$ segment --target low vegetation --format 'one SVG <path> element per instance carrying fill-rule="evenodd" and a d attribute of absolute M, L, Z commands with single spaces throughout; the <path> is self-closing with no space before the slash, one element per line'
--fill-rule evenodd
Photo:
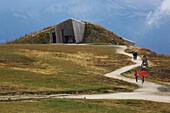
<path fill-rule="evenodd" d="M 47 99 L 43 100 L 34 100 L 30 102 L 1 102 L 0 105 L 0 112 L 5 113 L 50 113 L 95 113 L 169 113 L 170 111 L 170 104 L 166 103 L 162 103 L 146 101 L 136 100 L 137 101 L 127 100 L 87 100 L 69 99 Z"/>
<path fill-rule="evenodd" d="M 110 72 L 124 66 L 132 64 L 129 57 L 115 53 L 113 46 L 82 45 L 19 45 L 21 44 L 15 45 L 11 44 L 9 45 L 0 45 L 0 80 L 1 78 L 0 85 L 0 95 L 13 94 L 22 94 L 29 93 L 33 94 L 35 93 L 40 94 L 38 93 L 44 94 L 59 93 L 104 93 L 124 91 L 131 91 L 137 87 L 127 82 L 109 78 L 103 76 L 103 74 Z"/>
<path fill-rule="evenodd" d="M 153 81 L 154 81 L 165 84 L 165 85 L 169 85 L 170 87 L 170 56 L 161 54 L 157 54 L 154 52 L 147 49 L 140 48 L 136 47 L 131 47 L 133 46 L 129 47 L 126 51 L 132 53 L 133 51 L 137 51 L 138 52 L 140 56 L 145 55 L 148 57 L 149 62 L 149 66 L 146 71 L 147 73 L 147 79 Z M 133 76 L 132 71 L 131 72 L 131 76 Z"/>
<path fill-rule="evenodd" d="M 96 43 L 101 44 L 99 43 L 111 44 L 118 45 L 116 44 L 125 45 L 125 43 L 124 43 L 122 38 L 113 33 L 114 32 L 109 31 L 106 29 L 98 25 L 93 24 L 86 22 L 85 23 L 85 30 L 84 41 L 82 42 L 89 43 Z"/>
<path fill-rule="evenodd" d="M 8 44 L 48 44 L 50 41 L 50 37 L 48 31 L 49 33 L 49 31 L 52 27 L 53 26 L 48 26 L 50 27 L 44 28 L 44 29 L 37 32 L 34 32 L 29 34 L 25 34 L 25 36 L 23 36 L 15 40 L 13 40 L 6 43 Z"/>

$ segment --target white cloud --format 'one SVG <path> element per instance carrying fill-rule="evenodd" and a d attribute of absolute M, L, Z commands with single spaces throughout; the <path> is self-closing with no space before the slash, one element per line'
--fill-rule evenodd
<path fill-rule="evenodd" d="M 112 11 L 112 15 L 123 16 L 127 16 L 128 18 L 143 17 L 145 18 L 148 14 L 149 11 L 154 10 L 161 4 L 162 0 L 118 0 L 120 1 L 116 0 L 108 0 L 107 3 L 108 6 L 110 6 L 106 8 L 108 8 L 111 13 Z"/>
<path fill-rule="evenodd" d="M 158 27 L 162 24 L 163 24 L 164 20 L 163 22 L 163 19 L 168 18 L 170 17 L 170 0 L 164 0 L 160 5 L 155 11 L 151 11 L 148 15 L 146 19 L 146 23 L 145 21 L 146 25 L 147 25 L 151 27 L 155 26 Z"/>
<path fill-rule="evenodd" d="M 109 5 L 110 3 L 110 6 L 112 6 L 112 8 L 117 9 L 121 10 L 119 9 L 123 9 L 127 10 L 125 9 L 141 10 L 145 10 L 154 8 L 158 6 L 158 4 L 163 0 L 118 0 L 120 1 L 116 0 L 109 0 L 107 1 Z"/>
<path fill-rule="evenodd" d="M 143 12 L 133 12 L 127 17 L 131 18 L 140 17 L 146 17 L 147 15 L 147 13 Z"/>
<path fill-rule="evenodd" d="M 112 0 L 108 0 L 108 2 L 107 2 L 109 7 L 111 8 L 118 9 L 124 9 L 126 8 L 118 3 L 120 2 L 116 2 Z"/>

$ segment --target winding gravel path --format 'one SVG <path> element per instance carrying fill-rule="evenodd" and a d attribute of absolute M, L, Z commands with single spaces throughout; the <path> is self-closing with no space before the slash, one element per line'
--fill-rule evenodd
<path fill-rule="evenodd" d="M 140 87 L 133 92 L 125 93 L 121 93 L 103 94 L 85 95 L 80 95 L 64 96 L 59 98 L 75 98 L 98 99 L 129 99 L 142 100 L 146 100 L 159 102 L 163 102 L 170 103 L 170 96 L 161 94 L 161 92 L 157 89 L 164 86 L 154 83 L 145 81 L 143 85 L 142 84 L 141 80 L 138 80 L 137 84 L 135 80 L 136 79 L 127 78 L 123 76 L 121 76 L 121 73 L 123 73 L 127 71 L 136 67 L 140 66 L 142 62 L 141 60 L 142 59 L 138 57 L 138 59 L 133 61 L 137 64 L 127 66 L 117 70 L 110 73 L 105 74 L 104 76 L 118 79 L 126 81 L 131 83 L 136 84 Z M 124 54 L 128 56 L 132 57 L 132 55 L 124 52 L 124 50 L 128 47 L 124 46 L 115 46 L 120 48 L 116 51 L 121 54 Z"/>
<path fill-rule="evenodd" d="M 133 92 L 120 93 L 102 94 L 84 95 L 57 95 L 59 94 L 53 95 L 23 95 L 5 96 L 0 96 L 0 101 L 22 101 L 35 99 L 52 98 L 74 98 L 85 99 L 83 98 L 90 99 L 125 99 L 146 100 L 159 102 L 163 102 L 170 103 L 170 96 L 166 95 L 162 95 L 161 91 L 160 93 L 158 89 L 158 88 L 162 87 L 164 87 L 160 85 L 155 83 L 149 82 L 145 82 L 142 86 L 140 79 L 137 84 L 135 80 L 136 79 L 132 79 L 121 76 L 121 73 L 125 72 L 136 67 L 140 66 L 141 64 L 141 60 L 138 56 L 138 59 L 134 61 L 136 64 L 128 66 L 122 68 L 117 70 L 110 73 L 105 74 L 104 76 L 118 79 L 126 81 L 131 83 L 136 84 L 140 87 Z M 132 55 L 124 52 L 124 50 L 128 47 L 124 46 L 115 46 L 116 48 L 118 47 L 117 51 L 118 53 L 127 55 L 131 57 L 132 57 Z"/>

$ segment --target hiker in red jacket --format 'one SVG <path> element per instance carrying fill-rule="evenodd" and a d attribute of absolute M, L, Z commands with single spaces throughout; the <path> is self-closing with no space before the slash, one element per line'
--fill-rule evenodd
<path fill-rule="evenodd" d="M 138 82 L 138 73 L 136 69 L 134 72 L 134 77 L 135 75 L 136 82 Z"/>
<path fill-rule="evenodd" d="M 143 68 L 140 72 L 140 74 L 142 77 L 142 83 L 143 85 L 144 81 L 145 72 Z"/>

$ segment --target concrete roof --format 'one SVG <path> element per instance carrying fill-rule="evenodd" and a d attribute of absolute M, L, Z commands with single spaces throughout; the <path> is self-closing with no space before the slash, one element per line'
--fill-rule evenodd
<path fill-rule="evenodd" d="M 83 24 L 85 24 L 85 23 L 79 20 L 73 18 L 69 18 L 65 20 L 55 25 L 55 26 L 60 24 L 69 20 L 73 20 L 79 22 Z"/>
<path fill-rule="evenodd" d="M 135 43 L 134 41 L 124 38 L 122 39 L 130 42 Z"/>

